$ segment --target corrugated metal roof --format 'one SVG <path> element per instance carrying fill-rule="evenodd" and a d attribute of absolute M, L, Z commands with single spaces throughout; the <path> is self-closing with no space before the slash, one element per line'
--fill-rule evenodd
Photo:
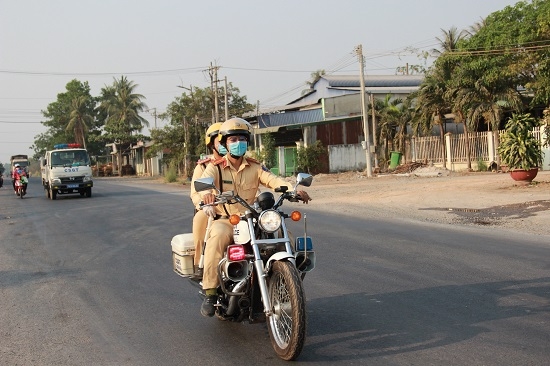
<path fill-rule="evenodd" d="M 273 127 L 277 127 L 293 125 L 300 125 L 306 123 L 318 121 L 322 121 L 323 117 L 322 108 L 310 110 L 272 114 L 266 115 L 260 115 L 257 119 L 259 128 Z"/>
<path fill-rule="evenodd" d="M 367 75 L 365 78 L 365 87 L 404 87 L 419 86 L 424 79 L 424 75 Z M 328 81 L 330 87 L 338 87 L 342 88 L 349 87 L 360 87 L 360 79 L 359 75 L 325 75 L 321 77 Z"/>

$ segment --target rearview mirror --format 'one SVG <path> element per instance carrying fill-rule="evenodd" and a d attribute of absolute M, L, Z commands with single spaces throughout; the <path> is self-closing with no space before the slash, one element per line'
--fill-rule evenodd
<path fill-rule="evenodd" d="M 213 189 L 217 189 L 216 188 L 214 184 L 214 178 L 210 177 L 205 177 L 207 178 L 201 178 L 194 181 L 194 187 L 197 192 Z"/>
<path fill-rule="evenodd" d="M 305 173 L 298 173 L 296 183 L 297 181 L 297 185 L 301 185 L 307 187 L 308 187 L 311 185 L 313 178 L 313 176 L 309 174 Z"/>

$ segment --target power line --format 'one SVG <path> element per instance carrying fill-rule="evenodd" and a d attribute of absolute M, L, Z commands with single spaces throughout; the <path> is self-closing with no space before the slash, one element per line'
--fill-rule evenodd
<path fill-rule="evenodd" d="M 0 121 L 0 123 L 9 124 L 20 124 L 18 123 L 27 124 L 39 124 L 43 122 L 39 121 L 35 122 L 25 121 Z"/>

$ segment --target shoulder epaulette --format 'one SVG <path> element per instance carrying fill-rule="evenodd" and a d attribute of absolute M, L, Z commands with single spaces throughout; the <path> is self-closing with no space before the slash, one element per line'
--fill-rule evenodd
<path fill-rule="evenodd" d="M 211 160 L 211 158 L 203 158 L 205 159 L 201 159 L 197 161 L 197 165 L 202 164 L 206 164 L 210 162 Z"/>
<path fill-rule="evenodd" d="M 249 163 L 253 162 L 252 163 L 262 164 L 257 160 L 255 159 L 250 157 L 246 157 L 246 159 Z"/>
<path fill-rule="evenodd" d="M 222 157 L 221 158 L 214 160 L 211 162 L 215 165 L 220 165 L 220 163 L 222 167 L 225 167 L 227 163 L 227 160 Z"/>

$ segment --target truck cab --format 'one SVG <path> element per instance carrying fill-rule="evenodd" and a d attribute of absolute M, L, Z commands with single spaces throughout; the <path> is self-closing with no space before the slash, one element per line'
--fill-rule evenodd
<path fill-rule="evenodd" d="M 58 194 L 67 194 L 78 193 L 82 196 L 91 197 L 93 185 L 91 163 L 87 151 L 76 144 L 62 144 L 54 146 L 55 150 L 47 151 L 44 157 L 40 159 L 42 182 L 46 195 L 50 199 L 55 200 Z"/>

